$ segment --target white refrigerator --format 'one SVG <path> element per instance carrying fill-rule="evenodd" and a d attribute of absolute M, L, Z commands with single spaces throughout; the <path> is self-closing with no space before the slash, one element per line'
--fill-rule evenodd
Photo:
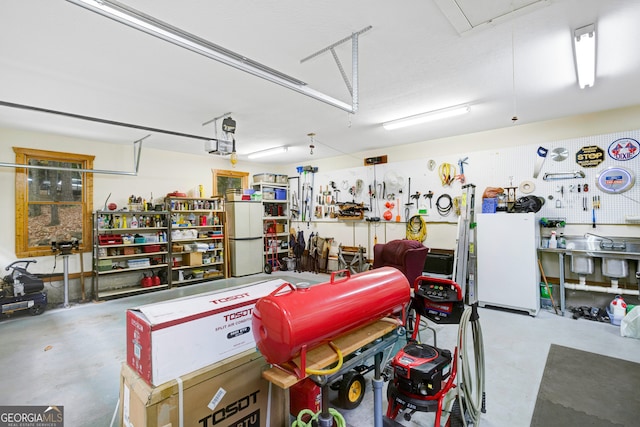
<path fill-rule="evenodd" d="M 262 203 L 258 201 L 234 201 L 226 203 L 230 251 L 231 275 L 237 277 L 259 273 L 263 271 L 264 261 L 264 257 L 263 220 L 263 210 Z"/>
<path fill-rule="evenodd" d="M 539 227 L 534 213 L 495 213 L 491 214 L 476 214 L 477 286 L 477 295 L 480 307 L 493 306 L 523 311 L 533 316 L 537 315 L 540 309 L 540 298 L 539 291 L 540 275 L 537 259 L 537 250 L 539 239 Z"/>

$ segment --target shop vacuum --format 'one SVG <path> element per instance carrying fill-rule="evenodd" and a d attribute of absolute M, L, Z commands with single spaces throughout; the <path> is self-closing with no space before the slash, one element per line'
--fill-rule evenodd
<path fill-rule="evenodd" d="M 6 272 L 11 270 L 11 273 L 3 277 L 0 281 L 0 312 L 3 316 L 11 314 L 18 311 L 27 310 L 33 315 L 39 315 L 46 309 L 47 303 L 47 294 L 44 290 L 44 284 L 42 278 L 38 275 L 30 273 L 27 270 L 30 263 L 36 263 L 36 260 L 18 260 L 5 267 Z M 24 266 L 19 266 L 19 264 L 24 264 Z"/>
<path fill-rule="evenodd" d="M 415 281 L 409 319 L 407 323 L 408 344 L 399 351 L 390 363 L 387 375 L 390 379 L 387 390 L 388 405 L 386 415 L 388 419 L 393 420 L 404 410 L 404 420 L 409 421 L 415 412 L 435 412 L 435 426 L 440 427 L 444 420 L 444 425 L 453 427 L 471 425 L 478 425 L 481 412 L 485 412 L 484 373 L 484 361 L 482 335 L 477 312 L 477 302 L 465 308 L 462 287 L 452 280 L 420 276 Z M 423 317 L 437 324 L 458 324 L 458 345 L 453 352 L 437 347 L 435 329 L 428 327 L 433 333 L 434 346 L 419 342 L 419 331 Z M 471 378 L 466 332 L 470 323 L 472 329 L 474 350 L 474 369 L 475 379 Z"/>

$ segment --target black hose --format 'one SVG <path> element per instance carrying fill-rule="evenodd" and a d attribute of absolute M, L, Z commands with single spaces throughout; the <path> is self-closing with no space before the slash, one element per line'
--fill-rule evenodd
<path fill-rule="evenodd" d="M 447 194 L 442 194 L 444 195 L 439 196 L 436 202 L 436 206 L 437 210 L 441 217 L 442 216 L 448 216 L 451 211 L 453 207 L 453 201 L 451 197 Z M 448 201 L 448 205 L 441 206 L 441 200 L 444 200 L 443 199 Z"/>

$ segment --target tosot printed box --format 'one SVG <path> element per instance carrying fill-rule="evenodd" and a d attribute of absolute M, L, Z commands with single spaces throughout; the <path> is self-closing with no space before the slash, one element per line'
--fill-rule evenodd
<path fill-rule="evenodd" d="M 255 348 L 255 341 L 251 328 L 253 308 L 258 299 L 271 293 L 286 282 L 280 279 L 257 282 L 247 285 L 229 289 L 146 305 L 127 310 L 126 319 L 126 363 L 145 381 L 152 386 L 156 386 L 244 351 Z"/>

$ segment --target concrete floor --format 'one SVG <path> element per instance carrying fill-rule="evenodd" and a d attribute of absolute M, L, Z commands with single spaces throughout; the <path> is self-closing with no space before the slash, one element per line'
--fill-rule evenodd
<path fill-rule="evenodd" d="M 2 386 L 0 390 L 0 405 L 64 405 L 67 427 L 110 426 L 118 400 L 120 367 L 125 358 L 125 310 L 130 307 L 239 285 L 280 276 L 295 283 L 300 281 L 325 282 L 329 276 L 306 273 L 279 272 L 271 275 L 260 275 L 222 280 L 98 303 L 76 304 L 67 309 L 52 309 L 39 316 L 17 315 L 0 321 L 2 344 L 0 348 L 0 365 L 2 369 Z M 479 309 L 485 347 L 487 411 L 481 419 L 482 426 L 505 427 L 529 426 L 549 347 L 553 343 L 633 361 L 640 362 L 640 340 L 620 337 L 619 327 L 582 319 L 574 320 L 568 315 L 564 317 L 543 311 L 535 318 L 525 315 L 490 309 Z M 367 394 L 359 407 L 351 411 L 341 410 L 349 426 L 373 426 L 373 397 L 369 383 Z M 438 347 L 453 349 L 456 341 L 457 325 L 438 325 Z M 433 426 L 433 414 L 418 413 L 408 423 L 399 416 L 397 421 L 404 426 Z M 386 411 L 386 398 L 382 403 Z"/>

